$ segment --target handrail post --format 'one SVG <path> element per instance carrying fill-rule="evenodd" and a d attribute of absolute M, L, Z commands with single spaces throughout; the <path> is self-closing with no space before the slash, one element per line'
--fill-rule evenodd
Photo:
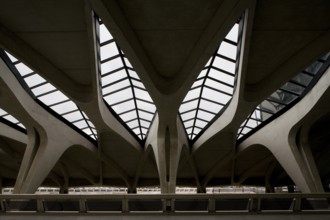
<path fill-rule="evenodd" d="M 256 212 L 260 211 L 260 202 L 261 202 L 260 198 L 249 198 L 248 207 L 248 211 L 251 212 Z"/>
<path fill-rule="evenodd" d="M 301 198 L 299 197 L 293 198 L 293 202 L 292 200 L 293 204 L 292 207 L 292 211 L 296 212 L 301 211 Z"/>
<path fill-rule="evenodd" d="M 39 198 L 36 199 L 37 207 L 37 212 L 42 213 L 46 212 L 45 211 L 44 202 L 43 204 L 43 199 Z"/>
<path fill-rule="evenodd" d="M 215 199 L 216 198 L 212 197 L 210 199 L 209 197 L 208 211 L 209 212 L 215 212 Z"/>
<path fill-rule="evenodd" d="M 86 213 L 87 212 L 86 201 L 85 199 L 80 198 L 79 201 L 79 210 L 80 208 L 79 212 L 82 213 Z"/>
<path fill-rule="evenodd" d="M 128 213 L 129 212 L 129 208 L 128 199 L 129 198 L 125 197 L 122 199 L 122 212 L 124 213 Z"/>
<path fill-rule="evenodd" d="M 4 204 L 4 200 L 2 198 L 0 201 L 1 212 L 6 212 L 6 209 Z"/>

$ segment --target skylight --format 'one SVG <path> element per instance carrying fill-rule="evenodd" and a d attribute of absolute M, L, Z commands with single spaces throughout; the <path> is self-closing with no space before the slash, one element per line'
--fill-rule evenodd
<path fill-rule="evenodd" d="M 20 127 L 24 129 L 26 129 L 25 126 L 14 117 L 2 109 L 0 107 L 0 118 L 2 118 Z"/>
<path fill-rule="evenodd" d="M 238 48 L 240 44 L 239 33 L 239 24 L 237 22 L 232 28 L 220 45 L 213 56 L 209 60 L 199 75 L 184 99 L 179 109 L 180 115 L 189 138 L 191 140 L 195 139 L 198 134 L 218 116 L 219 116 L 221 111 L 230 101 L 234 92 L 236 73 L 237 75 L 236 66 L 239 57 Z"/>
<path fill-rule="evenodd" d="M 100 48 L 99 52 L 100 62 L 101 82 L 103 98 L 109 106 L 119 117 L 134 133 L 139 139 L 143 140 L 145 139 L 154 116 L 156 108 L 151 98 L 140 79 L 127 58 L 114 40 L 108 29 L 105 26 L 99 19 L 96 18 L 99 32 L 99 46 Z"/>
<path fill-rule="evenodd" d="M 40 101 L 58 114 L 64 119 L 89 136 L 95 140 L 97 139 L 97 135 L 95 127 L 84 112 L 80 110 L 78 106 L 65 95 L 42 77 L 27 66 L 23 63 L 10 54 L 11 53 L 6 52 L 11 62 L 12 66 L 16 68 L 18 73 L 22 78 L 29 88 L 32 93 L 36 99 Z"/>
<path fill-rule="evenodd" d="M 278 113 L 282 110 L 282 112 L 287 110 L 301 98 L 310 90 L 317 79 L 323 74 L 325 69 L 320 67 L 329 66 L 329 62 L 330 52 L 328 54 L 319 59 L 298 74 L 287 82 L 256 107 L 256 108 L 241 125 L 238 131 L 237 137 L 239 139 L 253 130 L 262 124 L 267 120 L 272 120 L 272 116 Z"/>

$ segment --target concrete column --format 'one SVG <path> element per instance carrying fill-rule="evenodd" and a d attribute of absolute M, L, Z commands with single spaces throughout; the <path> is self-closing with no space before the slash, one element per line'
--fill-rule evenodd
<path fill-rule="evenodd" d="M 147 147 L 149 144 L 152 146 L 155 157 L 159 175 L 161 192 L 164 193 L 175 193 L 176 185 L 176 180 L 178 167 L 183 145 L 185 144 L 188 145 L 186 137 L 181 123 L 178 117 L 175 124 L 165 123 L 160 123 L 157 115 L 154 121 L 153 125 L 151 126 L 149 135 L 146 143 Z"/>
<path fill-rule="evenodd" d="M 20 121 L 27 127 L 28 137 L 27 146 L 23 158 L 16 182 L 14 193 L 34 193 L 50 172 L 62 154 L 70 147 L 74 145 L 79 145 L 84 147 L 96 154 L 96 149 L 95 145 L 44 109 L 33 100 L 31 96 L 27 94 L 18 81 L 2 60 L 0 60 L 0 70 L 1 68 L 0 83 L 2 85 L 0 100 L 3 106 L 6 110 Z"/>
<path fill-rule="evenodd" d="M 261 144 L 269 149 L 295 183 L 304 193 L 319 192 L 323 192 L 322 185 L 320 178 L 314 176 L 317 174 L 311 172 L 316 172 L 311 161 L 312 156 L 305 144 L 300 147 L 302 150 L 301 152 L 296 140 L 297 135 L 302 122 L 313 109 L 325 93 L 328 92 L 330 83 L 330 70 L 328 69 L 324 74 L 319 81 L 307 95 L 298 103 L 293 107 L 273 121 L 259 130 L 254 134 L 248 138 L 239 145 L 239 152 L 255 144 Z"/>

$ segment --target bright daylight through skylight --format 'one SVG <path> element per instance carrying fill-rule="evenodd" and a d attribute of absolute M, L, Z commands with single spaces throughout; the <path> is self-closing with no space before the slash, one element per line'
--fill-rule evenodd
<path fill-rule="evenodd" d="M 79 109 L 78 106 L 65 95 L 42 77 L 37 73 L 32 70 L 26 65 L 7 52 L 6 52 L 13 65 L 17 70 L 20 75 L 27 85 L 35 97 L 37 99 L 43 103 L 76 127 L 89 136 L 94 139 L 97 139 L 97 135 L 95 127 L 92 123 L 88 118 L 86 114 Z"/>
<path fill-rule="evenodd" d="M 119 47 L 106 27 L 98 18 L 97 20 L 99 29 L 100 53 L 99 55 L 101 64 L 101 81 L 103 98 L 110 107 L 131 130 L 136 134 L 139 139 L 143 140 L 145 139 L 154 116 L 156 109 L 150 96 L 146 90 L 142 82 L 121 49 Z"/>
<path fill-rule="evenodd" d="M 237 22 L 232 28 L 220 45 L 216 52 L 209 60 L 197 78 L 195 82 L 181 104 L 179 111 L 181 117 L 189 139 L 193 140 L 221 111 L 230 101 L 234 91 L 236 72 L 236 64 L 239 57 L 238 50 L 240 39 L 238 39 L 239 31 L 239 25 Z"/>

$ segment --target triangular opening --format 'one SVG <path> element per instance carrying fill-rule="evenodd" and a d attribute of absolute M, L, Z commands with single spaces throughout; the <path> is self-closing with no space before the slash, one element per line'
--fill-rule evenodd
<path fill-rule="evenodd" d="M 259 128 L 264 125 L 268 123 L 274 119 L 288 110 L 300 100 L 309 91 L 310 91 L 315 84 L 329 66 L 330 64 L 330 52 L 314 62 L 309 66 L 294 77 L 288 81 L 257 106 L 255 109 L 241 125 L 238 131 L 237 135 L 237 139 L 246 138 Z"/>
<path fill-rule="evenodd" d="M 190 140 L 195 140 L 214 120 L 220 116 L 224 109 L 229 103 L 233 95 L 235 89 L 238 65 L 240 56 L 241 34 L 243 22 L 243 18 L 240 21 L 234 24 L 234 25 L 219 46 L 200 73 L 184 99 L 179 109 L 179 113 L 183 122 L 187 135 Z"/>
<path fill-rule="evenodd" d="M 59 90 L 55 87 L 49 82 L 40 75 L 35 72 L 22 62 L 6 51 L 2 51 L 0 56 L 4 59 L 6 63 L 18 78 L 21 84 L 34 99 L 47 110 L 56 115 L 60 116 L 60 119 L 64 119 L 64 120 L 68 125 L 72 126 L 77 130 L 81 132 L 88 137 L 94 140 L 98 139 L 97 138 L 97 133 L 95 127 L 84 112 L 71 100 Z"/>
<path fill-rule="evenodd" d="M 141 140 L 145 140 L 147 136 L 149 128 L 154 117 L 156 110 L 154 103 L 135 70 L 134 69 L 128 59 L 115 41 L 108 29 L 99 18 L 96 18 L 98 43 L 99 48 L 98 53 L 100 68 L 102 95 L 105 101 L 113 112 L 124 124 L 127 127 Z"/>

